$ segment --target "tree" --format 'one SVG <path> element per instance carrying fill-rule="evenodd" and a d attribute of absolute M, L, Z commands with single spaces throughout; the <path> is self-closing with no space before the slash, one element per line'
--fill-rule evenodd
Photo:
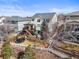
<path fill-rule="evenodd" d="M 41 30 L 41 34 L 42 38 L 40 39 L 48 39 L 48 21 L 44 20 L 42 24 Z"/>
<path fill-rule="evenodd" d="M 30 48 L 29 46 L 25 48 L 25 53 L 22 59 L 37 59 L 35 58 L 35 54 L 32 49 L 33 48 Z"/>
<path fill-rule="evenodd" d="M 5 42 L 7 43 L 4 43 L 2 47 L 2 51 L 3 59 L 10 59 L 10 58 L 12 54 L 12 48 L 9 42 Z"/>

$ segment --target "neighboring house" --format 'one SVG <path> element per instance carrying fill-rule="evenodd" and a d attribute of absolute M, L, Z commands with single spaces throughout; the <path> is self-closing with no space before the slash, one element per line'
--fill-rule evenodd
<path fill-rule="evenodd" d="M 53 25 L 56 21 L 57 23 L 57 14 L 55 13 L 36 13 L 32 18 L 32 23 L 35 24 L 36 28 L 36 33 L 39 34 L 38 37 L 42 37 L 39 35 L 41 35 L 43 31 L 42 30 L 43 24 L 45 23 L 44 27 L 46 24 L 47 28 L 48 26 L 47 31 L 51 32 L 53 29 L 52 27 L 55 25 Z"/>
<path fill-rule="evenodd" d="M 12 32 L 15 30 L 14 26 L 15 25 L 11 23 L 10 20 L 11 18 L 10 17 L 2 16 L 0 20 L 0 31 L 4 33 L 4 34 Z"/>
<path fill-rule="evenodd" d="M 6 17 L 6 23 L 11 26 L 8 27 L 13 31 L 11 32 L 18 32 L 18 21 L 19 17 L 17 16 L 13 16 L 9 17 Z"/>
<path fill-rule="evenodd" d="M 70 38 L 71 41 L 72 39 L 73 38 L 74 38 L 73 41 L 75 41 L 79 40 L 79 11 L 75 11 L 77 12 L 68 13 L 64 16 L 66 17 L 65 20 L 65 24 L 64 22 L 65 26 L 65 32 L 67 33 L 68 31 L 68 36 L 71 36 L 68 38 Z M 72 37 L 71 39 L 70 37 Z"/>
<path fill-rule="evenodd" d="M 75 11 L 77 12 L 74 12 L 66 14 L 66 20 L 67 22 L 74 21 L 79 21 L 79 11 Z"/>
<path fill-rule="evenodd" d="M 32 20 L 31 17 L 24 17 L 26 18 L 22 18 L 21 20 L 18 20 L 18 31 L 21 31 L 23 28 L 25 24 L 30 24 Z"/>
<path fill-rule="evenodd" d="M 72 30 L 75 30 L 75 28 L 79 28 L 79 11 L 75 11 L 77 12 L 74 12 L 66 14 L 66 18 L 65 22 L 68 23 L 68 26 L 71 26 Z"/>
<path fill-rule="evenodd" d="M 6 19 L 9 24 L 10 24 L 12 29 L 14 29 L 15 32 L 18 32 L 22 30 L 24 26 L 24 24 L 26 24 L 30 23 L 30 21 L 31 17 L 21 17 L 17 16 L 13 16 L 11 17 L 7 17 Z"/>

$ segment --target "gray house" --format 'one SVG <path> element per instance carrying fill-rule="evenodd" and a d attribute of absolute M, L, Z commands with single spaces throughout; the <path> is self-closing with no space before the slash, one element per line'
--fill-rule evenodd
<path fill-rule="evenodd" d="M 48 31 L 51 32 L 52 32 L 53 28 L 51 28 L 55 25 L 53 25 L 56 21 L 57 23 L 57 14 L 55 13 L 36 13 L 32 18 L 32 22 L 36 27 L 36 32 L 38 35 L 38 37 L 41 37 L 41 34 L 43 37 L 42 31 L 44 33 Z M 45 26 L 47 28 L 44 28 Z M 45 33 L 44 35 L 46 35 Z M 44 32 L 43 30 L 44 29 Z"/>

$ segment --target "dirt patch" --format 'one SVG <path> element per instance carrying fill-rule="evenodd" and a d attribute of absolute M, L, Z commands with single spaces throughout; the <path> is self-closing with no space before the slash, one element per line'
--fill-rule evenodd
<path fill-rule="evenodd" d="M 34 51 L 36 54 L 36 59 L 60 59 L 60 58 L 53 54 L 47 51 L 35 50 Z"/>

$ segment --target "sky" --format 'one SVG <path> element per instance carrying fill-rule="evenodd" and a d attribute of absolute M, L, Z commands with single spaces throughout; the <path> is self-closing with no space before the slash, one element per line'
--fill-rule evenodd
<path fill-rule="evenodd" d="M 41 13 L 50 12 L 54 12 L 67 13 L 75 11 L 79 11 L 79 0 L 0 0 L 0 16 L 25 16 L 23 17 L 27 16 L 31 16 L 35 14 L 36 13 Z"/>

